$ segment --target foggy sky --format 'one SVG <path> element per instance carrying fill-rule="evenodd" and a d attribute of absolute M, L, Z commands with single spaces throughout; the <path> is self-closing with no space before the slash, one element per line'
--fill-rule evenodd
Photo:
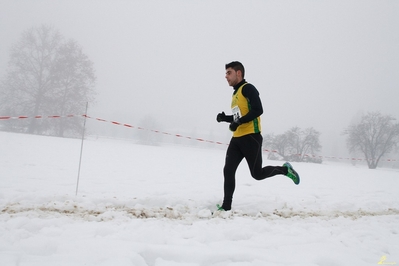
<path fill-rule="evenodd" d="M 399 117 L 399 1 L 394 0 L 324 1 L 265 1 L 239 1 L 235 0 L 205 1 L 172 0 L 132 1 L 45 0 L 28 1 L 0 0 L 0 78 L 4 77 L 12 45 L 16 43 L 24 30 L 44 24 L 52 26 L 68 39 L 74 39 L 93 62 L 97 78 L 97 104 L 90 106 L 88 115 L 138 125 L 143 117 L 151 115 L 165 128 L 171 128 L 188 132 L 194 130 L 224 135 L 229 134 L 227 124 L 218 124 L 215 119 L 217 113 L 223 111 L 229 114 L 232 89 L 226 82 L 224 64 L 236 60 L 241 61 L 246 69 L 246 80 L 254 85 L 260 92 L 264 110 L 262 118 L 263 133 L 281 134 L 295 125 L 304 128 L 313 127 L 322 133 L 321 138 L 325 153 L 334 153 L 334 148 L 326 151 L 326 147 L 334 146 L 349 123 L 362 112 L 377 111 Z"/>

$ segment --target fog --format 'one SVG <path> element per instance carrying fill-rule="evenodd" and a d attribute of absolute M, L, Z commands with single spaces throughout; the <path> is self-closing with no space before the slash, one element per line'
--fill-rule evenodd
<path fill-rule="evenodd" d="M 254 85 L 260 92 L 264 110 L 262 118 L 263 133 L 281 134 L 295 125 L 302 128 L 312 127 L 320 132 L 324 155 L 340 155 L 345 150 L 337 150 L 343 143 L 342 131 L 362 112 L 377 111 L 399 118 L 399 1 L 394 0 L 326 1 L 237 1 L 231 0 L 211 1 L 163 0 L 141 1 L 64 1 L 44 0 L 28 1 L 0 0 L 0 78 L 4 77 L 12 45 L 16 43 L 24 30 L 44 24 L 54 27 L 66 38 L 76 40 L 94 64 L 97 78 L 97 93 L 96 104 L 89 105 L 89 115 L 139 126 L 144 117 L 152 116 L 163 129 L 174 131 L 211 133 L 216 137 L 229 135 L 227 124 L 218 124 L 215 118 L 217 113 L 222 111 L 229 112 L 232 89 L 226 82 L 224 65 L 234 60 L 242 61 L 246 69 L 246 80 Z"/>

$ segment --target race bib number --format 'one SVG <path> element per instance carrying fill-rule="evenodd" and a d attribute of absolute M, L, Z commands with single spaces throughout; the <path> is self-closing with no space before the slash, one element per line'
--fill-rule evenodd
<path fill-rule="evenodd" d="M 232 106 L 233 121 L 237 120 L 237 119 L 241 118 L 241 114 L 240 110 L 238 106 L 234 106 L 233 108 Z"/>

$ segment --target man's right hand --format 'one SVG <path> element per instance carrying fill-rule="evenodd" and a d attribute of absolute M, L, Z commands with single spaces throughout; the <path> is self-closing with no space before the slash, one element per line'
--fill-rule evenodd
<path fill-rule="evenodd" d="M 216 121 L 220 123 L 221 122 L 226 122 L 227 120 L 227 118 L 224 112 L 218 114 L 216 120 L 218 120 Z"/>

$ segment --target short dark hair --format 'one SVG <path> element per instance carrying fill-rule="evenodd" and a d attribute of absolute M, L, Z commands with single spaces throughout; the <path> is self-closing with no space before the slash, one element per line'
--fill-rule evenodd
<path fill-rule="evenodd" d="M 236 71 L 240 70 L 242 73 L 242 78 L 244 78 L 245 72 L 245 70 L 243 64 L 237 61 L 233 61 L 233 62 L 226 64 L 225 67 L 226 71 L 228 68 L 232 68 Z"/>

